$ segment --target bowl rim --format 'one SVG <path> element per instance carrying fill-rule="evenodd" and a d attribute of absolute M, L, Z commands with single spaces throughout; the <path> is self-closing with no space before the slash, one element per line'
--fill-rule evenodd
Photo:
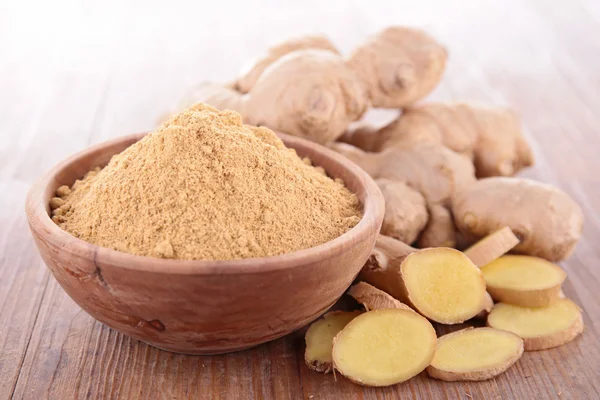
<path fill-rule="evenodd" d="M 51 185 L 55 185 L 57 175 L 88 156 L 120 143 L 132 142 L 127 147 L 142 139 L 148 132 L 144 132 L 122 136 L 93 145 L 70 156 L 57 164 L 44 174 L 29 190 L 26 201 L 26 214 L 32 234 L 40 236 L 61 250 L 77 256 L 93 258 L 95 264 L 110 265 L 127 269 L 155 273 L 194 275 L 211 275 L 250 274 L 289 269 L 301 265 L 313 263 L 344 251 L 351 250 L 352 245 L 368 238 L 371 231 L 379 232 L 384 213 L 384 199 L 379 187 L 367 173 L 350 160 L 330 149 L 305 139 L 281 133 L 276 133 L 290 149 L 300 147 L 304 150 L 319 153 L 354 176 L 364 190 L 363 215 L 359 223 L 346 232 L 332 240 L 313 247 L 279 255 L 263 257 L 228 260 L 198 260 L 164 259 L 127 253 L 90 243 L 75 237 L 63 230 L 50 219 L 47 196 Z"/>

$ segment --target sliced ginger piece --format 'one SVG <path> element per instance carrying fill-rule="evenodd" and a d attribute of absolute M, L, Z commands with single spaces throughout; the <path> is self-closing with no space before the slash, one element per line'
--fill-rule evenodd
<path fill-rule="evenodd" d="M 496 304 L 489 315 L 487 322 L 488 326 L 512 332 L 523 338 L 526 351 L 544 350 L 562 345 L 571 341 L 583 332 L 584 325 L 580 309 L 572 300 L 566 299 L 560 299 L 548 306 L 531 308 L 503 303 Z"/>
<path fill-rule="evenodd" d="M 491 296 L 486 291 L 485 298 L 484 306 L 483 309 L 473 318 L 481 319 L 485 319 L 494 307 L 494 302 Z"/>
<path fill-rule="evenodd" d="M 364 306 L 367 311 L 382 309 L 403 309 L 413 311 L 410 307 L 396 299 L 387 293 L 365 282 L 360 282 L 348 289 L 348 294 Z"/>
<path fill-rule="evenodd" d="M 497 259 L 510 251 L 514 247 L 519 244 L 519 240 L 509 227 L 505 227 L 485 237 L 464 251 L 464 252 L 473 262 L 476 266 L 481 267 Z"/>
<path fill-rule="evenodd" d="M 506 255 L 482 267 L 487 286 L 487 290 L 495 301 L 530 307 L 541 307 L 546 306 L 559 299 L 562 284 L 567 276 L 564 270 L 556 265 L 537 257 L 517 255 Z"/>
<path fill-rule="evenodd" d="M 436 322 L 447 324 L 461 323 L 473 317 L 481 311 L 485 306 L 486 287 L 484 278 L 480 271 L 464 253 L 450 248 L 431 248 L 418 251 L 407 256 L 401 266 L 401 274 L 409 302 L 419 313 Z"/>
<path fill-rule="evenodd" d="M 388 386 L 408 380 L 423 371 L 431 362 L 435 349 L 437 340 L 435 330 L 429 321 L 416 313 L 405 309 L 383 309 L 365 313 L 352 320 L 334 339 L 332 355 L 334 368 L 347 378 L 356 383 L 367 386 Z"/>
<path fill-rule="evenodd" d="M 361 271 L 361 279 L 405 303 L 424 316 L 439 323 L 452 324 L 463 322 L 473 317 L 484 309 L 486 288 L 482 273 L 464 253 L 454 249 L 441 247 L 418 250 L 392 238 L 380 235 L 367 262 Z"/>
<path fill-rule="evenodd" d="M 325 314 L 324 318 L 317 321 L 312 324 L 307 331 L 305 337 L 306 342 L 305 361 L 308 367 L 313 370 L 320 372 L 327 373 L 332 371 L 332 353 L 333 339 L 351 320 L 360 315 L 360 311 L 350 312 L 334 311 Z"/>
<path fill-rule="evenodd" d="M 445 335 L 439 338 L 433 359 L 427 371 L 430 377 L 446 381 L 480 381 L 490 379 L 504 372 L 522 356 L 524 349 L 523 340 L 515 334 L 507 331 L 486 327 L 481 328 L 468 328 Z"/>

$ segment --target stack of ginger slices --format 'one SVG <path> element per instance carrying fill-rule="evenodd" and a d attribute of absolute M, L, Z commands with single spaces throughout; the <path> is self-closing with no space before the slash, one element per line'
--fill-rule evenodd
<path fill-rule="evenodd" d="M 570 342 L 584 330 L 580 307 L 564 296 L 561 287 L 567 275 L 559 266 L 538 257 L 519 255 L 505 255 L 520 242 L 509 228 L 503 228 L 478 242 L 463 252 L 450 248 L 415 249 L 397 240 L 381 235 L 359 277 L 361 281 L 349 289 L 348 294 L 365 308 L 359 311 L 334 311 L 312 324 L 306 333 L 306 362 L 310 369 L 325 373 L 337 371 L 353 382 L 367 386 L 388 386 L 403 382 L 426 370 L 430 377 L 446 381 L 477 381 L 489 379 L 501 374 L 518 361 L 524 352 L 548 349 Z M 477 319 L 486 321 L 486 327 L 470 327 L 438 337 L 431 321 L 441 324 L 451 325 Z"/>

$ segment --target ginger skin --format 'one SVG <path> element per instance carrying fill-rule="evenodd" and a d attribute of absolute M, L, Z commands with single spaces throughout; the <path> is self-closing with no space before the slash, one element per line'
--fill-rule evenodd
<path fill-rule="evenodd" d="M 455 248 L 457 243 L 456 230 L 454 223 L 453 218 L 449 209 L 439 204 L 433 204 L 428 207 L 429 215 L 428 223 L 422 232 L 418 241 L 419 248 L 438 247 L 450 247 Z"/>
<path fill-rule="evenodd" d="M 230 84 L 203 83 L 186 95 L 181 107 L 188 107 L 197 102 L 203 102 L 221 109 L 231 109 L 239 112 L 247 123 L 254 125 L 264 125 L 272 129 L 307 138 L 321 144 L 333 142 L 346 131 L 351 122 L 357 121 L 369 106 L 404 107 L 423 98 L 437 85 L 443 73 L 447 56 L 446 50 L 427 34 L 419 30 L 401 27 L 391 27 L 379 33 L 355 50 L 347 61 L 343 58 L 333 44 L 324 36 L 307 36 L 288 40 L 272 47 L 244 69 L 236 81 Z"/>
<path fill-rule="evenodd" d="M 203 83 L 193 90 L 193 101 L 207 103 L 219 109 L 231 109 L 240 113 L 245 122 L 251 125 L 266 126 L 274 130 L 302 137 L 321 144 L 332 142 L 340 136 L 351 122 L 357 120 L 368 109 L 369 101 L 365 85 L 339 55 L 327 50 L 310 50 L 294 51 L 280 58 L 263 71 L 259 78 L 247 93 L 238 92 L 235 88 L 212 83 Z"/>
<path fill-rule="evenodd" d="M 439 144 L 420 143 L 408 148 L 392 148 L 378 153 L 366 152 L 349 144 L 341 143 L 333 143 L 330 147 L 356 163 L 375 179 L 386 179 L 393 182 L 401 182 L 420 193 L 426 202 L 429 213 L 428 223 L 421 234 L 422 239 L 420 243 L 421 247 L 454 247 L 456 243 L 456 230 L 451 216 L 450 207 L 455 192 L 468 187 L 475 182 L 474 168 L 472 162 L 466 157 L 462 156 Z M 398 205 L 397 200 L 384 191 L 387 212 L 403 205 Z M 409 228 L 414 230 L 414 225 Z"/>
<path fill-rule="evenodd" d="M 443 74 L 447 57 L 447 50 L 430 36 L 421 30 L 403 27 L 390 27 L 373 36 L 350 55 L 347 63 L 355 70 L 367 84 L 372 103 L 375 107 L 390 108 L 403 108 L 413 104 L 427 95 L 437 86 Z"/>
<path fill-rule="evenodd" d="M 383 222 L 381 232 L 384 235 L 392 237 L 405 243 L 413 243 L 426 226 L 429 217 L 425 200 L 419 192 L 402 182 L 382 178 L 375 180 L 386 200 L 385 204 L 386 208 Z"/>
<path fill-rule="evenodd" d="M 359 282 L 348 290 L 347 294 L 354 298 L 355 300 L 363 305 L 367 311 L 382 309 L 393 309 L 395 308 L 413 311 L 410 307 L 396 299 L 387 293 L 365 282 Z"/>
<path fill-rule="evenodd" d="M 368 151 L 379 152 L 396 146 L 409 147 L 422 142 L 441 144 L 456 152 L 471 158 L 475 166 L 477 177 L 502 176 L 512 176 L 520 170 L 533 164 L 533 154 L 523 135 L 517 115 L 511 110 L 498 107 L 494 108 L 458 103 L 430 103 L 403 110 L 400 116 L 389 124 L 377 130 L 372 130 L 367 127 L 346 133 L 340 140 Z"/>
<path fill-rule="evenodd" d="M 234 89 L 241 93 L 246 93 L 250 92 L 265 70 L 271 65 L 284 56 L 292 52 L 311 49 L 328 51 L 339 55 L 340 53 L 327 37 L 320 35 L 308 35 L 289 39 L 270 48 L 265 53 L 243 68 L 239 76 L 234 85 Z"/>
<path fill-rule="evenodd" d="M 570 255 L 582 234 L 583 222 L 583 214 L 581 208 L 564 192 L 552 186 L 522 178 L 493 177 L 479 180 L 457 191 L 452 203 L 452 210 L 456 226 L 471 243 L 484 237 L 504 227 L 509 227 L 521 242 L 511 250 L 515 253 L 540 257 L 550 261 L 561 261 Z M 539 216 L 546 212 L 548 216 Z"/>

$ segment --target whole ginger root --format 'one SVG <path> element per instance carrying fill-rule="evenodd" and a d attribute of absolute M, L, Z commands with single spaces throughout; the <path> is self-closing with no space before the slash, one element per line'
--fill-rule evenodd
<path fill-rule="evenodd" d="M 287 54 L 297 51 L 310 49 L 330 51 L 335 54 L 340 54 L 336 48 L 327 37 L 320 35 L 310 35 L 301 37 L 292 38 L 269 48 L 266 53 L 242 68 L 240 75 L 234 85 L 234 89 L 242 93 L 248 93 L 255 85 L 265 70 L 272 64 Z"/>
<path fill-rule="evenodd" d="M 348 59 L 348 64 L 357 71 L 363 80 L 367 83 L 372 104 L 376 107 L 389 108 L 403 108 L 413 104 L 427 95 L 437 86 L 443 74 L 447 57 L 447 50 L 428 34 L 418 29 L 397 26 L 388 28 L 375 35 L 362 45 L 355 49 Z"/>
<path fill-rule="evenodd" d="M 203 83 L 188 93 L 180 106 L 188 107 L 198 102 L 206 103 L 220 109 L 232 109 L 240 113 L 247 124 L 264 125 L 274 130 L 307 138 L 318 143 L 326 144 L 334 141 L 345 132 L 351 123 L 358 120 L 371 104 L 378 106 L 402 107 L 414 103 L 428 94 L 438 84 L 443 72 L 447 55 L 445 49 L 432 38 L 420 30 L 402 27 L 392 27 L 383 31 L 361 46 L 346 60 L 326 37 L 317 35 L 290 39 L 268 49 L 266 53 L 246 67 L 235 82 L 226 85 L 210 83 Z"/>
<path fill-rule="evenodd" d="M 425 227 L 429 218 L 426 203 L 424 198 L 420 193 L 401 181 L 385 179 L 377 179 L 376 182 L 384 195 L 386 208 L 383 223 L 381 229 L 381 233 L 406 243 L 413 243 L 418 237 Z"/>
<path fill-rule="evenodd" d="M 493 177 L 479 180 L 471 185 L 458 191 L 453 200 L 452 209 L 456 225 L 468 240 L 475 241 L 504 227 L 509 227 L 521 242 L 512 249 L 516 253 L 536 256 L 552 261 L 562 260 L 569 256 L 581 236 L 583 227 L 583 213 L 578 204 L 566 193 L 549 185 L 522 178 L 502 177 Z"/>
<path fill-rule="evenodd" d="M 377 131 L 367 127 L 347 132 L 340 140 L 368 151 L 378 152 L 396 146 L 409 146 L 424 142 L 441 144 L 456 152 L 472 158 L 475 165 L 476 173 L 479 178 L 493 176 L 512 176 L 520 170 L 533 164 L 533 154 L 523 135 L 517 115 L 511 110 L 498 107 L 493 108 L 459 103 L 452 104 L 430 103 L 403 110 L 398 118 Z"/>
<path fill-rule="evenodd" d="M 193 92 L 193 101 L 207 103 L 219 109 L 231 109 L 240 113 L 246 124 L 265 126 L 275 130 L 306 138 L 317 143 L 329 143 L 338 138 L 347 128 L 350 123 L 360 118 L 367 109 L 369 102 L 365 85 L 346 64 L 342 57 L 330 51 L 310 49 L 292 52 L 283 56 L 267 67 L 247 93 L 238 92 L 235 88 L 212 83 L 200 84 Z"/>
<path fill-rule="evenodd" d="M 420 229 L 421 247 L 435 247 L 454 246 L 456 242 L 456 229 L 453 222 L 450 208 L 455 192 L 469 186 L 475 182 L 474 168 L 472 162 L 466 157 L 456 153 L 440 144 L 421 143 L 408 148 L 399 147 L 391 148 L 379 153 L 367 152 L 345 143 L 334 143 L 330 147 L 353 161 L 376 179 L 385 179 L 391 182 L 401 182 L 422 195 L 427 205 L 429 215 L 426 225 L 423 229 L 420 220 L 393 220 L 389 212 L 396 207 L 405 207 L 406 198 L 402 203 L 387 190 L 382 191 L 386 202 L 386 232 L 410 232 L 411 239 L 415 231 Z M 397 221 L 398 226 L 391 228 L 388 224 Z M 393 237 L 401 238 L 398 234 Z"/>

